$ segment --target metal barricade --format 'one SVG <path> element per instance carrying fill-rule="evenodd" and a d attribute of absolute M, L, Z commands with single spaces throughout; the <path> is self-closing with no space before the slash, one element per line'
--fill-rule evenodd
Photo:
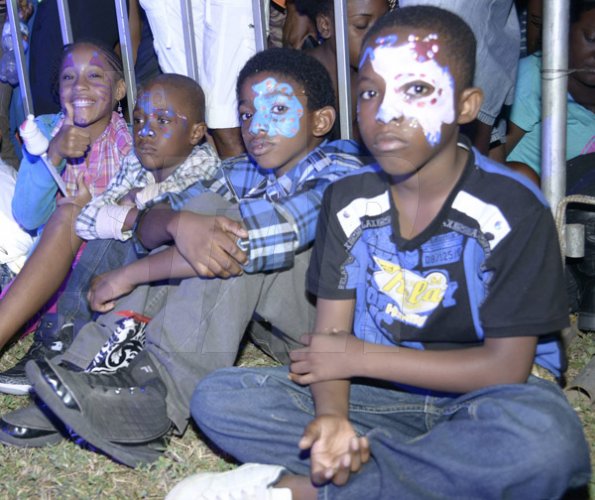
<path fill-rule="evenodd" d="M 544 0 L 544 75 L 542 81 L 544 92 L 543 102 L 542 171 L 543 190 L 554 211 L 565 194 L 565 168 L 566 80 L 568 37 L 567 38 L 569 0 Z M 347 0 L 336 0 L 334 4 L 339 95 L 340 132 L 342 138 L 352 138 L 352 110 L 351 99 L 347 36 Z M 121 49 L 126 82 L 129 110 L 134 107 L 136 88 L 127 10 L 125 0 L 115 0 Z M 21 34 L 18 25 L 17 0 L 8 0 L 7 4 L 12 36 L 15 41 L 18 77 L 25 115 L 34 113 Z M 192 19 L 192 0 L 179 0 L 185 17 L 188 21 L 184 33 L 189 76 L 198 79 L 198 71 Z M 267 35 L 266 24 L 269 0 L 252 0 L 256 44 L 257 50 L 265 50 Z M 67 0 L 57 0 L 58 4 L 61 30 L 64 43 L 71 43 L 73 39 Z"/>

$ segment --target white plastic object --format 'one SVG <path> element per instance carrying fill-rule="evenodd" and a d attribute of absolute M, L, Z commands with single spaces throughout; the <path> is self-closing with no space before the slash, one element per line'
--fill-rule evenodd
<path fill-rule="evenodd" d="M 34 115 L 30 114 L 20 127 L 20 135 L 28 152 L 33 155 L 40 156 L 44 153 L 46 153 L 49 146 L 49 141 L 41 132 L 37 124 L 34 120 Z"/>
<path fill-rule="evenodd" d="M 34 115 L 30 114 L 25 121 L 21 125 L 19 129 L 20 135 L 23 140 L 25 147 L 29 153 L 36 156 L 40 156 L 48 171 L 56 183 L 63 196 L 68 196 L 66 187 L 62 178 L 50 161 L 47 155 L 47 151 L 49 146 L 49 140 L 43 135 L 34 119 Z"/>

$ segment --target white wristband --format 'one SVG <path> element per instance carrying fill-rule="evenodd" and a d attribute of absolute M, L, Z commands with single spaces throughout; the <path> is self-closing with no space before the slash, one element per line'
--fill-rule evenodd
<path fill-rule="evenodd" d="M 130 231 L 123 233 L 122 229 L 127 215 L 134 207 L 129 206 L 111 205 L 106 205 L 99 210 L 96 219 L 96 230 L 99 238 L 104 239 L 116 239 L 122 241 L 129 239 L 130 235 Z"/>

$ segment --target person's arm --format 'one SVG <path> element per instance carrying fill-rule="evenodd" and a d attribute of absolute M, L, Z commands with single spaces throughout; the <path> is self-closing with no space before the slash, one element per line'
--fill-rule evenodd
<path fill-rule="evenodd" d="M 315 335 L 305 338 L 307 346 L 292 353 L 292 379 L 299 384 L 308 384 L 348 377 L 368 377 L 438 391 L 457 393 L 465 393 L 492 385 L 524 383 L 529 375 L 535 354 L 537 336 L 493 338 L 487 338 L 481 346 L 463 349 L 443 350 L 420 350 L 403 347 L 367 343 L 341 332 L 330 337 Z"/>
<path fill-rule="evenodd" d="M 164 244 L 171 243 L 178 234 L 179 212 L 183 210 L 185 204 L 191 199 L 205 193 L 214 192 L 226 198 L 228 193 L 225 187 L 225 183 L 216 178 L 214 182 L 207 187 L 203 181 L 198 181 L 188 188 L 178 193 L 171 192 L 165 193 L 162 200 L 158 203 L 149 202 L 145 211 L 140 214 L 141 220 L 136 225 L 136 236 L 140 244 L 147 250 L 152 250 Z M 184 236 L 185 231 L 179 231 L 180 238 Z"/>
<path fill-rule="evenodd" d="M 507 157 L 513 151 L 515 147 L 522 139 L 527 132 L 512 122 L 509 122 L 508 127 L 508 133 L 505 145 Z M 524 175 L 539 187 L 540 185 L 540 177 L 535 170 L 526 164 L 518 161 L 507 161 L 506 165 Z"/>
<path fill-rule="evenodd" d="M 348 413 L 349 401 L 350 376 L 312 383 L 310 387 L 315 405 L 315 418 L 306 428 L 299 444 L 301 450 L 310 450 L 311 466 L 311 479 L 314 484 L 322 484 L 331 481 L 338 485 L 344 484 L 349 478 L 350 472 L 356 472 L 369 457 L 369 446 L 366 438 L 358 437 L 350 422 Z M 351 330 L 352 326 L 355 300 L 330 300 L 318 299 L 317 304 L 315 331 L 322 337 L 332 337 L 334 332 Z M 296 363 L 292 361 L 290 377 L 295 376 L 294 367 Z"/>
<path fill-rule="evenodd" d="M 526 130 L 524 130 L 513 122 L 508 122 L 508 131 L 505 144 L 506 150 L 506 155 L 510 154 L 515 147 L 520 141 L 526 133 Z"/>
<path fill-rule="evenodd" d="M 162 251 L 151 254 L 128 265 L 105 273 L 96 277 L 93 281 L 87 295 L 89 306 L 92 310 L 104 313 L 114 308 L 117 299 L 129 293 L 140 284 L 164 280 L 176 277 L 188 277 L 197 276 L 195 271 L 174 247 L 168 247 Z"/>
<path fill-rule="evenodd" d="M 95 197 L 83 208 L 76 221 L 75 227 L 77 235 L 84 240 L 99 239 L 117 239 L 122 241 L 130 238 L 130 227 L 126 225 L 126 221 L 133 220 L 136 213 L 133 206 L 119 204 L 120 200 L 138 184 L 138 178 L 142 168 L 132 153 L 123 160 L 121 168 L 111 180 L 103 193 Z M 132 210 L 133 214 L 129 216 Z"/>
<path fill-rule="evenodd" d="M 54 180 L 46 168 L 40 156 L 30 155 L 23 147 L 23 154 L 18 173 L 12 204 L 13 217 L 24 228 L 29 231 L 35 230 L 47 222 L 56 207 L 56 197 L 58 188 Z M 59 115 L 45 115 L 36 119 L 41 132 L 49 139 L 51 131 L 60 119 Z M 65 161 L 55 165 L 60 173 L 65 168 Z"/>
<path fill-rule="evenodd" d="M 15 196 L 13 200 L 13 213 L 17 221 L 28 230 L 34 230 L 46 223 L 56 206 L 57 186 L 40 158 L 25 153 L 20 169 L 15 190 Z M 66 115 L 59 131 L 50 141 L 47 153 L 49 161 L 62 173 L 66 158 L 84 158 L 90 143 L 89 134 L 83 129 L 74 125 L 72 121 L 72 104 L 66 104 Z M 56 114 L 49 124 L 38 120 L 41 132 L 49 138 L 52 129 L 57 124 L 60 117 Z M 50 117 L 44 117 L 46 121 Z"/>
<path fill-rule="evenodd" d="M 514 101 L 511 110 L 505 147 L 506 151 L 506 165 L 522 173 L 539 186 L 540 182 L 539 174 L 541 153 L 540 127 L 541 121 L 541 58 L 536 56 L 528 56 L 520 60 L 515 91 Z"/>

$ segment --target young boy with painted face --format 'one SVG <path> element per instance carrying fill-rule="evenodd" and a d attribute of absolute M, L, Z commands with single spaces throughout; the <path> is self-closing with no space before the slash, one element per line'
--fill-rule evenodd
<path fill-rule="evenodd" d="M 358 79 L 358 118 L 365 142 L 377 161 L 377 167 L 335 182 L 325 193 L 307 283 L 318 299 L 314 334 L 303 337 L 304 347 L 291 353 L 291 368 L 235 368 L 218 371 L 202 380 L 193 397 L 191 412 L 203 432 L 220 448 L 242 462 L 254 462 L 228 473 L 199 475 L 185 480 L 172 491 L 168 499 L 190 498 L 190 491 L 225 498 L 244 491 L 244 498 L 341 498 L 560 498 L 568 488 L 587 484 L 590 475 L 589 454 L 579 420 L 555 383 L 530 375 L 534 360 L 559 375 L 561 356 L 553 337 L 568 321 L 566 304 L 559 297 L 564 288 L 558 242 L 551 214 L 541 194 L 522 178 L 479 154 L 459 132 L 459 125 L 474 119 L 481 103 L 481 91 L 471 87 L 475 42 L 471 29 L 456 15 L 431 7 L 407 7 L 385 16 L 370 31 L 364 45 Z"/>
<path fill-rule="evenodd" d="M 153 79 L 139 92 L 133 114 L 133 130 L 134 150 L 123 161 L 120 170 L 112 179 L 104 192 L 87 204 L 77 218 L 76 229 L 78 236 L 86 240 L 99 239 L 117 239 L 123 241 L 133 236 L 131 230 L 139 210 L 143 210 L 149 202 L 153 205 L 159 202 L 166 193 L 183 191 L 197 181 L 211 179 L 216 172 L 220 162 L 213 148 L 203 140 L 206 132 L 206 124 L 204 120 L 205 100 L 203 91 L 195 81 L 185 76 L 176 74 L 163 74 Z"/>
<path fill-rule="evenodd" d="M 29 363 L 26 370 L 37 394 L 66 426 L 97 448 L 131 467 L 158 459 L 163 448 L 154 443 L 172 428 L 182 432 L 190 417 L 190 398 L 199 380 L 214 369 L 233 365 L 242 337 L 251 319 L 272 325 L 253 334 L 255 342 L 280 361 L 289 362 L 288 350 L 300 345 L 298 338 L 313 327 L 314 308 L 305 290 L 305 277 L 323 192 L 330 183 L 360 167 L 357 145 L 350 141 L 326 142 L 325 137 L 333 126 L 335 115 L 332 84 L 321 63 L 297 50 L 273 49 L 256 54 L 241 71 L 237 85 L 242 133 L 248 154 L 224 161 L 213 181 L 198 183 L 183 193 L 168 195 L 171 205 L 141 211 L 136 221 L 136 238 L 151 249 L 172 240 L 176 244 L 99 278 L 90 292 L 90 303 L 95 310 L 110 311 L 84 326 L 65 355 L 47 362 Z M 131 312 L 151 318 L 144 332 L 146 348 L 131 363 L 107 376 L 79 372 L 70 368 L 94 369 L 97 353 L 116 330 L 123 316 Z M 28 416 L 15 412 L 2 418 L 0 441 L 18 446 L 40 446 L 61 438 L 52 420 L 30 410 Z"/>

